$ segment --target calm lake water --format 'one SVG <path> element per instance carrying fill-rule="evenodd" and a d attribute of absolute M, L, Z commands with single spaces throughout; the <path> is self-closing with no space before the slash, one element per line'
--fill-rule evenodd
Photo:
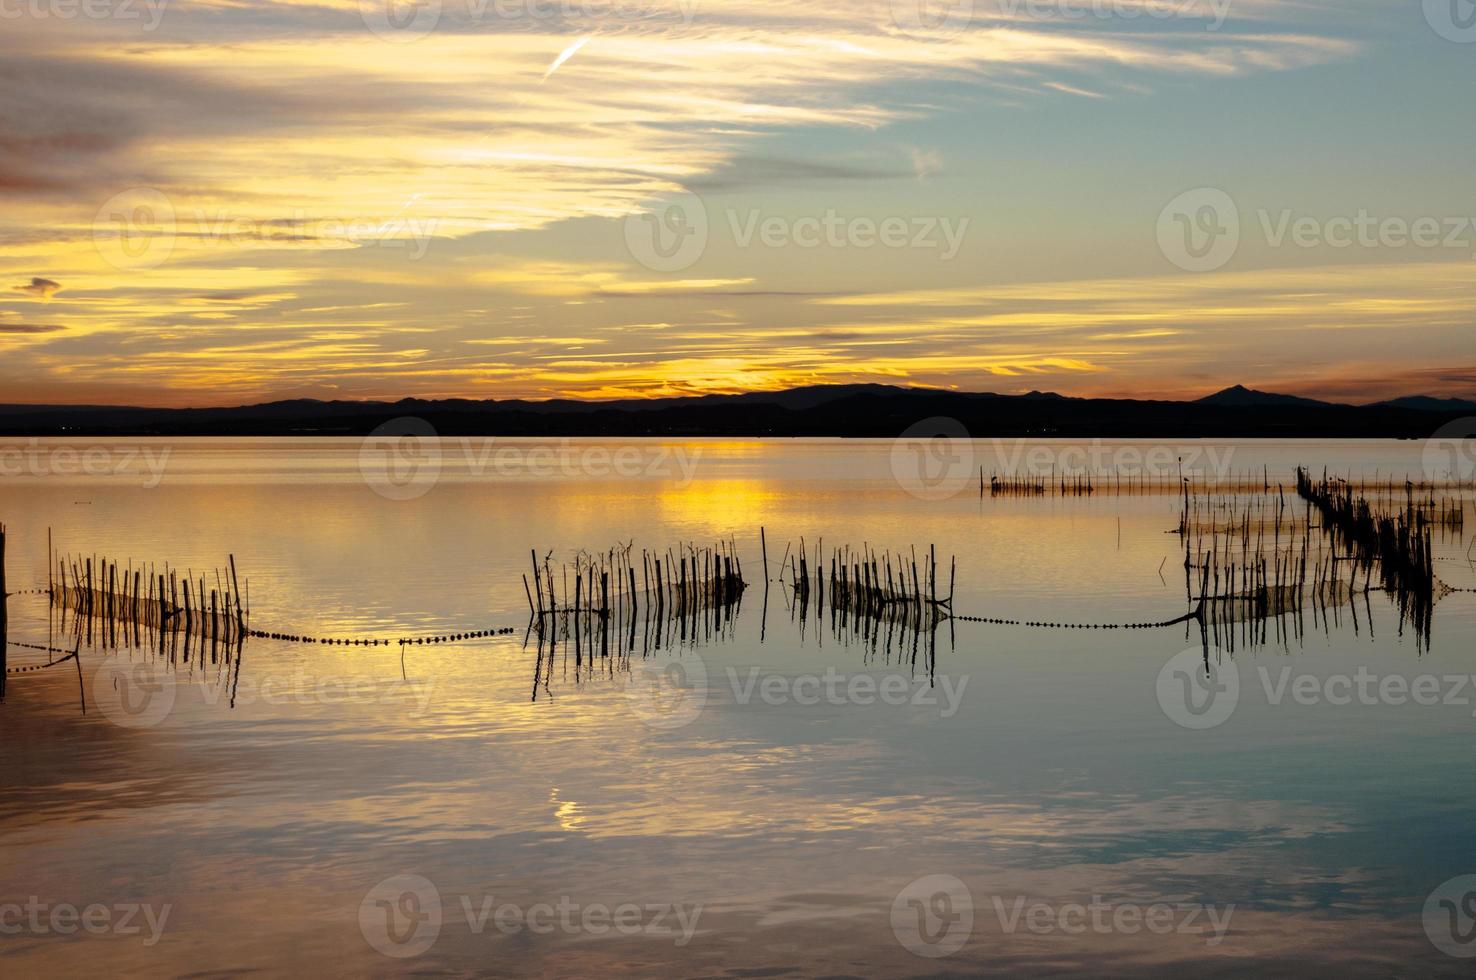
<path fill-rule="evenodd" d="M 1095 466 L 1244 484 L 1289 482 L 1296 463 L 1366 478 L 1425 474 L 1433 464 L 1422 443 L 972 443 L 945 452 L 878 441 L 632 441 L 239 439 L 190 441 L 0 440 L 0 511 L 11 591 L 46 589 L 48 528 L 58 550 L 203 571 L 234 561 L 249 586 L 253 629 L 318 637 L 412 639 L 514 627 L 513 633 L 429 645 L 327 646 L 249 637 L 240 650 L 169 652 L 77 640 L 40 593 L 10 597 L 10 669 L 79 653 L 53 667 L 9 674 L 0 716 L 0 964 L 7 975 L 310 973 L 698 977 L 1185 974 L 1469 976 L 1475 961 L 1476 841 L 1476 594 L 1455 591 L 1437 601 L 1427 644 L 1380 591 L 1231 653 L 1213 647 L 1217 703 L 1174 703 L 1174 657 L 1202 655 L 1198 627 L 1074 630 L 952 621 L 922 635 L 798 615 L 780 560 L 804 543 L 938 553 L 943 585 L 955 555 L 954 612 L 1010 620 L 1104 625 L 1169 620 L 1187 612 L 1178 493 L 1097 492 L 1090 496 L 980 497 L 978 470 Z M 662 553 L 682 542 L 732 542 L 750 584 L 738 607 L 654 632 L 643 617 L 635 650 L 543 649 L 527 635 L 530 550 L 557 562 L 624 543 Z M 1453 588 L 1476 588 L 1469 530 L 1437 531 L 1436 574 Z M 137 676 L 128 665 L 147 665 L 152 701 L 138 714 Z M 762 583 L 761 525 L 773 582 Z"/>

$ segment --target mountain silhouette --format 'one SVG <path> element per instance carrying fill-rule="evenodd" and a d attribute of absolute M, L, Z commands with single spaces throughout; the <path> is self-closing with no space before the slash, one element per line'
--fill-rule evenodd
<path fill-rule="evenodd" d="M 403 399 L 396 401 L 329 401 L 294 399 L 240 407 L 171 409 L 112 406 L 0 405 L 0 434 L 88 436 L 367 435 L 383 424 L 411 417 L 429 424 L 441 435 L 571 437 L 575 436 L 896 437 L 920 421 L 940 417 L 955 420 L 976 437 L 1003 436 L 1176 438 L 1297 437 L 1429 437 L 1441 424 L 1473 414 L 1476 402 L 1419 396 L 1360 407 L 1234 387 L 1195 401 L 1068 397 L 1044 392 L 1010 395 L 869 384 L 809 386 L 779 391 L 606 401 L 548 400 Z"/>
<path fill-rule="evenodd" d="M 1265 392 L 1253 389 L 1238 384 L 1197 400 L 1199 404 L 1203 404 L 1236 407 L 1298 406 L 1303 407 L 1319 407 L 1331 405 L 1332 403 L 1291 395 Z"/>

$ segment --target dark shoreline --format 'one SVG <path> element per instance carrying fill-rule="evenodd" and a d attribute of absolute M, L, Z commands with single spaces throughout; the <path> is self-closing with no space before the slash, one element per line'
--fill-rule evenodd
<path fill-rule="evenodd" d="M 153 408 L 0 405 L 0 436 L 299 436 L 363 436 L 389 423 L 417 420 L 439 435 L 493 436 L 756 437 L 897 437 L 925 419 L 953 420 L 962 431 L 942 421 L 931 426 L 944 435 L 1131 438 L 1428 438 L 1446 426 L 1470 418 L 1465 437 L 1476 433 L 1476 407 L 1441 410 L 1386 404 L 1359 406 L 1311 402 L 1266 394 L 1264 404 L 1073 398 L 1038 394 L 1010 396 L 871 386 L 844 386 L 831 389 L 797 389 L 787 392 L 614 402 L 421 400 L 407 399 L 394 402 L 288 401 L 230 408 Z"/>

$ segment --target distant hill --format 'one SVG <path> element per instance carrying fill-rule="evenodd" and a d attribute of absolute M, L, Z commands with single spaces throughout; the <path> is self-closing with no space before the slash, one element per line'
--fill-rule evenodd
<path fill-rule="evenodd" d="M 1476 413 L 1476 403 L 1455 399 L 1412 398 L 1365 406 L 1337 404 L 1234 387 L 1196 401 L 1077 398 L 1042 392 L 1014 395 L 865 384 L 803 387 L 781 391 L 595 402 L 564 399 L 549 401 L 442 399 L 404 399 L 392 402 L 297 399 L 238 407 L 185 409 L 19 405 L 0 406 L 0 436 L 221 436 L 225 435 L 364 436 L 389 421 L 410 417 L 428 422 L 441 435 L 562 437 L 566 436 L 895 437 L 924 418 L 953 418 L 978 437 L 1049 436 L 1080 438 L 1395 437 L 1426 438 L 1442 424 Z"/>
<path fill-rule="evenodd" d="M 1291 395 L 1264 392 L 1247 388 L 1238 384 L 1197 400 L 1199 404 L 1233 407 L 1324 407 L 1335 404 Z"/>
<path fill-rule="evenodd" d="M 1404 397 L 1376 403 L 1381 406 L 1427 411 L 1476 413 L 1476 401 L 1453 398 L 1441 398 L 1421 395 Z"/>

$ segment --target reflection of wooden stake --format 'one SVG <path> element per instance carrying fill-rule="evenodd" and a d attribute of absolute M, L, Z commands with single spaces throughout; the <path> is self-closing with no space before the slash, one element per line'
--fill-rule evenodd
<path fill-rule="evenodd" d="M 241 603 L 241 592 L 235 565 L 234 557 L 232 553 L 229 557 L 229 567 L 231 579 L 231 591 L 234 595 L 236 620 L 238 624 L 244 622 L 244 618 Z"/>
<path fill-rule="evenodd" d="M 6 670 L 8 659 L 8 594 L 6 588 L 5 561 L 5 527 L 0 523 L 0 698 L 4 697 Z"/>

